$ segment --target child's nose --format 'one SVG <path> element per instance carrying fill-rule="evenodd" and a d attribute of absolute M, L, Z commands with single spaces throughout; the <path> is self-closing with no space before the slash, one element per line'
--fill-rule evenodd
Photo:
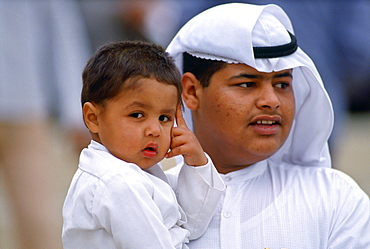
<path fill-rule="evenodd" d="M 151 136 L 158 137 L 160 134 L 161 129 L 160 126 L 160 122 L 158 121 L 153 121 L 149 123 L 146 129 L 145 134 L 147 136 Z"/>

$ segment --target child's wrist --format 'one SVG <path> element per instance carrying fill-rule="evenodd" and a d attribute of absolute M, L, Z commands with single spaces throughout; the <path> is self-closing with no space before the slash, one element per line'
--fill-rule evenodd
<path fill-rule="evenodd" d="M 185 161 L 186 163 L 187 165 L 195 167 L 203 166 L 207 164 L 208 164 L 208 160 L 206 156 L 203 153 L 203 157 L 195 163 L 190 162 L 192 163 L 190 163 L 186 162 L 186 159 Z"/>

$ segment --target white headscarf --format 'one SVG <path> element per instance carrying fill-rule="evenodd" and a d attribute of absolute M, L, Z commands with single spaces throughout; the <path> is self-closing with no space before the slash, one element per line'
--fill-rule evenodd
<path fill-rule="evenodd" d="M 293 68 L 293 87 L 295 96 L 296 108 L 295 117 L 290 135 L 285 143 L 269 160 L 279 164 L 285 164 L 322 167 L 331 167 L 331 161 L 327 141 L 331 133 L 333 124 L 333 112 L 331 103 L 318 72 L 311 59 L 299 48 L 292 54 L 280 57 L 263 59 L 255 59 L 253 47 L 263 47 L 280 46 L 291 42 L 291 38 L 288 32 L 294 34 L 291 22 L 283 10 L 278 5 L 255 5 L 240 3 L 231 3 L 217 6 L 200 13 L 183 26 L 166 49 L 174 59 L 178 68 L 182 71 L 182 56 L 183 51 L 200 58 L 224 61 L 228 63 L 244 63 L 261 72 L 279 71 Z M 188 124 L 192 123 L 186 111 L 185 116 Z"/>

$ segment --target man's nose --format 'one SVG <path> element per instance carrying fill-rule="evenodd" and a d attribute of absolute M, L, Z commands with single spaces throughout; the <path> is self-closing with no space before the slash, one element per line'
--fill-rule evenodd
<path fill-rule="evenodd" d="M 267 86 L 262 89 L 259 97 L 257 101 L 257 106 L 260 108 L 264 108 L 277 109 L 280 105 L 280 101 L 272 85 L 268 86 Z"/>

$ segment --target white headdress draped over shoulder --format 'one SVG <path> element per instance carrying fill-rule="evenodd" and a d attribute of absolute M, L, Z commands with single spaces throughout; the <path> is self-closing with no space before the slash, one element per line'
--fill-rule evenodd
<path fill-rule="evenodd" d="M 312 61 L 300 48 L 295 46 L 294 33 L 291 22 L 283 10 L 278 5 L 253 5 L 241 3 L 230 3 L 211 8 L 197 15 L 184 25 L 168 46 L 167 50 L 175 60 L 177 66 L 182 70 L 182 55 L 184 51 L 194 56 L 207 59 L 224 61 L 228 63 L 244 63 L 261 72 L 279 71 L 293 68 L 293 84 L 296 106 L 296 113 L 292 129 L 287 140 L 280 150 L 268 159 L 278 164 L 286 164 L 325 167 L 331 167 L 331 161 L 328 149 L 327 141 L 331 133 L 333 122 L 333 112 L 331 103 L 318 72 Z M 257 51 L 259 47 L 267 48 L 267 55 Z M 186 114 L 189 127 L 192 122 Z"/>

